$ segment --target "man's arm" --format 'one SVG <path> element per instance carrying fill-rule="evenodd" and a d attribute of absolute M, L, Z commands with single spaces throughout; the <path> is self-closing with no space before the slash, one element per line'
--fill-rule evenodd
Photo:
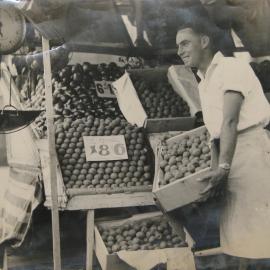
<path fill-rule="evenodd" d="M 227 91 L 224 95 L 223 117 L 223 121 L 221 130 L 220 141 L 220 145 L 219 164 L 226 163 L 231 165 L 234 153 L 237 140 L 237 128 L 241 106 L 244 98 L 241 93 L 234 91 Z M 205 189 L 201 193 L 202 197 L 201 201 L 206 200 L 210 197 L 217 191 L 223 189 L 223 185 L 225 184 L 229 174 L 229 171 L 223 169 L 217 166 L 210 174 L 198 181 L 202 181 L 209 180 L 208 184 Z"/>
<path fill-rule="evenodd" d="M 233 91 L 227 91 L 224 95 L 223 117 L 223 121 L 221 130 L 220 141 L 220 147 L 219 164 L 226 163 L 231 164 L 233 157 L 237 140 L 237 128 L 241 106 L 244 98 L 241 93 Z"/>

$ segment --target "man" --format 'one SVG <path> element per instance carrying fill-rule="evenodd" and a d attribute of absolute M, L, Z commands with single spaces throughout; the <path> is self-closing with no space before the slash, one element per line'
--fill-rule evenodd
<path fill-rule="evenodd" d="M 217 36 L 214 30 L 203 22 L 193 22 L 180 27 L 177 33 L 176 40 L 179 55 L 187 67 L 194 67 L 198 69 L 198 74 L 201 80 L 199 84 L 199 91 L 204 121 L 211 137 L 213 167 L 208 176 L 200 180 L 207 183 L 206 187 L 201 193 L 203 200 L 207 200 L 216 192 L 221 190 L 226 192 L 224 203 L 221 210 L 220 229 L 220 243 L 224 253 L 233 256 L 252 259 L 270 258 L 270 141 L 267 132 L 264 128 L 270 120 L 270 107 L 264 95 L 261 85 L 248 63 L 232 57 L 225 57 L 217 50 Z"/>

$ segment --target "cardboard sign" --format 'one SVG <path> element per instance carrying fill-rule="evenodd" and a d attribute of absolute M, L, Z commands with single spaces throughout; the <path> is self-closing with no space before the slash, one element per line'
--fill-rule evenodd
<path fill-rule="evenodd" d="M 99 97 L 110 98 L 116 98 L 115 94 L 114 94 L 112 82 L 108 81 L 95 81 L 95 85 L 97 94 Z"/>
<path fill-rule="evenodd" d="M 86 160 L 89 161 L 100 161 L 117 160 L 121 160 L 128 159 L 127 151 L 126 146 L 125 139 L 123 135 L 118 135 L 116 136 L 85 136 L 83 137 L 85 149 L 86 156 Z"/>

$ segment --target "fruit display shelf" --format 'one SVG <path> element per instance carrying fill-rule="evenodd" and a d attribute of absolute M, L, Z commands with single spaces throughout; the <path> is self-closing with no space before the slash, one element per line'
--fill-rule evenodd
<path fill-rule="evenodd" d="M 112 119 L 108 118 L 103 119 L 92 116 L 88 116 L 74 121 L 66 117 L 65 121 L 60 120 L 55 123 L 56 129 L 56 150 L 59 164 L 58 169 L 58 173 L 60 189 L 58 190 L 59 196 L 67 195 L 71 200 L 89 195 L 106 195 L 110 198 L 117 197 L 117 194 L 123 194 L 126 198 L 134 196 L 137 200 L 141 196 L 147 198 L 146 204 L 153 204 L 153 198 L 151 193 L 154 173 L 154 159 L 152 151 L 142 128 L 138 128 L 129 124 L 126 120 L 119 118 Z M 128 159 L 115 161 L 87 161 L 83 137 L 86 136 L 109 136 L 112 135 L 124 135 L 127 148 Z M 46 183 L 45 190 L 48 201 L 50 200 L 49 187 Z M 44 181 L 49 182 L 45 173 L 43 173 Z M 42 158 L 43 167 L 46 167 L 46 160 Z M 146 203 L 143 199 L 141 202 L 135 202 L 140 205 Z M 43 146 L 43 157 L 46 153 Z M 128 204 L 133 204 L 132 199 Z"/>
<path fill-rule="evenodd" d="M 207 144 L 208 136 L 205 126 L 192 130 L 171 138 L 167 140 L 165 144 L 158 146 L 158 160 L 156 163 L 153 191 L 155 197 L 165 211 L 170 211 L 188 204 L 197 200 L 200 198 L 199 193 L 202 188 L 205 187 L 205 183 L 199 182 L 197 180 L 207 174 L 210 170 L 211 162 L 210 150 Z"/>
<path fill-rule="evenodd" d="M 155 258 L 152 267 L 161 263 L 164 263 L 164 258 L 170 258 L 177 262 L 181 261 L 191 267 L 183 269 L 196 269 L 192 267 L 193 259 L 191 252 L 186 243 L 178 236 L 174 233 L 166 218 L 162 214 L 161 212 L 153 212 L 151 213 L 147 213 L 135 215 L 130 218 L 118 220 L 110 221 L 97 222 L 95 229 L 95 249 L 96 255 L 101 266 L 102 270 L 128 270 L 133 269 L 124 260 L 128 257 L 133 257 L 133 261 L 140 259 L 143 263 L 143 258 Z M 186 259 L 189 252 L 191 261 L 187 263 Z"/>
<path fill-rule="evenodd" d="M 162 125 L 166 130 L 166 126 L 172 124 L 177 125 L 179 130 L 189 130 L 195 127 L 195 117 L 191 116 L 188 104 L 186 102 L 180 95 L 176 93 L 168 81 L 167 74 L 168 70 L 167 66 L 158 68 L 139 70 L 130 70 L 129 72 L 139 98 L 146 113 L 147 117 L 145 125 L 146 129 L 150 126 L 150 130 L 156 129 L 156 131 L 160 131 Z"/>

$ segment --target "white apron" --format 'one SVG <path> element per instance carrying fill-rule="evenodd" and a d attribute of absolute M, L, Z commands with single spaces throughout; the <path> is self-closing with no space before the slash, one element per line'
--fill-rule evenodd
<path fill-rule="evenodd" d="M 220 231 L 220 238 L 222 250 L 226 254 L 234 256 L 257 259 L 266 258 L 270 258 L 270 141 L 269 132 L 261 127 L 258 127 L 238 135 L 237 144 L 228 181 L 228 190 L 225 201 L 225 207 L 221 210 Z"/>

